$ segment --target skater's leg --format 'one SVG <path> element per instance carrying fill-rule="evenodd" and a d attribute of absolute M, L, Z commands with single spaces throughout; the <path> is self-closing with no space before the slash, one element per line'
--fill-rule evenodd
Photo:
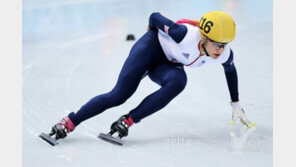
<path fill-rule="evenodd" d="M 155 59 L 156 58 L 152 57 L 156 55 L 160 47 L 158 42 L 157 44 L 157 38 L 156 34 L 152 33 L 146 33 L 133 47 L 127 59 L 124 64 L 119 76 L 115 87 L 109 92 L 105 94 L 100 95 L 93 98 L 78 110 L 77 113 L 70 113 L 68 117 L 72 120 L 75 126 L 79 125 L 83 121 L 101 113 L 107 109 L 112 107 L 117 106 L 123 103 L 134 93 L 138 86 L 140 81 L 147 71 Z"/>
<path fill-rule="evenodd" d="M 154 70 L 151 72 L 149 72 L 149 76 L 154 82 L 158 83 L 161 87 L 160 89 L 148 96 L 141 102 L 139 106 L 138 106 L 129 113 L 129 115 L 135 123 L 139 122 L 142 119 L 152 114 L 166 106 L 167 104 L 181 92 L 182 92 L 186 85 L 187 81 L 186 73 L 185 72 L 182 65 L 178 64 L 166 64 L 158 67 Z"/>

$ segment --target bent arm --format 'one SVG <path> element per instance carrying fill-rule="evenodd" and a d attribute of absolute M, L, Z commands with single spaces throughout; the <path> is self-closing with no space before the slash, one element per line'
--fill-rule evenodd
<path fill-rule="evenodd" d="M 163 16 L 159 13 L 157 12 L 155 12 L 151 14 L 149 20 L 149 27 L 153 29 L 158 29 L 164 32 L 170 36 L 176 43 L 180 43 L 184 38 L 187 32 L 187 28 L 185 25 L 181 25 L 177 24 L 169 19 Z"/>

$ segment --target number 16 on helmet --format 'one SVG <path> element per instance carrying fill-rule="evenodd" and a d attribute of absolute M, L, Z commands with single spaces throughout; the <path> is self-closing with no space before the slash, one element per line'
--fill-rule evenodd
<path fill-rule="evenodd" d="M 231 16 L 224 12 L 218 11 L 213 11 L 207 13 L 203 15 L 199 22 L 198 27 L 202 34 L 213 41 L 221 43 L 228 43 L 234 40 L 236 32 L 236 30 L 235 23 Z"/>

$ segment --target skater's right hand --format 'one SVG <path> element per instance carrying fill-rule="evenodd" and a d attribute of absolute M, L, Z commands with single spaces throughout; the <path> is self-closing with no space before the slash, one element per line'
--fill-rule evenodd
<path fill-rule="evenodd" d="M 231 119 L 230 123 L 232 126 L 235 122 L 237 118 L 240 118 L 241 123 L 242 123 L 248 127 L 249 128 L 251 128 L 255 126 L 255 123 L 251 123 L 246 116 L 244 112 L 243 108 L 240 107 L 239 102 L 231 102 L 231 106 L 233 107 L 232 117 L 232 121 Z"/>

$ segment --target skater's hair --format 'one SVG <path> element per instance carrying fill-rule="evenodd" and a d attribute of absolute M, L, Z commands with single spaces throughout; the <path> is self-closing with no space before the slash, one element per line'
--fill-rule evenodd
<path fill-rule="evenodd" d="M 202 42 L 205 42 L 206 39 L 209 39 L 199 31 L 199 35 L 201 39 Z"/>
<path fill-rule="evenodd" d="M 204 35 L 199 31 L 199 34 L 198 34 L 201 40 L 200 41 L 200 45 L 204 45 L 209 38 Z M 203 48 L 202 46 L 200 49 L 201 54 L 204 55 L 205 53 L 204 49 Z"/>

